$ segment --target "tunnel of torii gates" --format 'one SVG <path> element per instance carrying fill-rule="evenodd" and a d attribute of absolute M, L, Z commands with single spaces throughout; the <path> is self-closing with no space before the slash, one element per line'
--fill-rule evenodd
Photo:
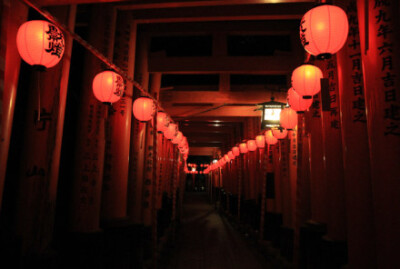
<path fill-rule="evenodd" d="M 195 175 L 187 165 L 188 144 L 172 141 L 153 128 L 161 128 L 154 112 L 165 104 L 160 91 L 163 73 L 150 70 L 148 40 L 136 30 L 146 19 L 135 21 L 132 15 L 114 3 L 102 4 L 97 2 L 124 2 L 128 1 L 64 0 L 2 0 L 0 38 L 0 122 L 1 132 L 0 151 L 1 267 L 6 269 L 9 261 L 17 267 L 39 265 L 48 269 L 56 259 L 87 266 L 99 266 L 105 260 L 110 268 L 139 268 L 148 260 L 155 260 L 181 218 L 186 181 L 196 177 L 205 178 L 210 201 L 218 204 L 222 213 L 247 226 L 260 242 L 272 242 L 273 246 L 280 249 L 281 256 L 300 268 L 339 268 L 347 263 L 350 268 L 400 268 L 400 108 L 399 75 L 400 13 L 399 2 L 395 0 L 340 0 L 332 2 L 346 11 L 349 25 L 347 40 L 343 47 L 328 59 L 311 56 L 304 51 L 299 52 L 297 67 L 303 60 L 322 69 L 321 92 L 314 95 L 311 106 L 303 113 L 294 114 L 298 124 L 289 130 L 286 137 L 275 141 L 261 130 L 260 110 L 256 116 L 242 116 L 236 128 L 229 129 L 231 139 L 208 155 L 210 163 L 200 165 Z M 22 61 L 16 42 L 19 26 L 31 19 L 47 20 L 57 25 L 64 34 L 63 57 L 56 66 L 40 71 Z M 105 70 L 111 70 L 123 77 L 125 85 L 124 94 L 111 106 L 105 105 L 93 96 L 92 82 L 95 75 Z M 73 33 L 76 21 L 77 4 L 92 3 L 94 11 L 85 40 Z M 132 102 L 140 97 L 151 97 L 151 121 L 140 121 L 132 115 Z M 187 1 L 187 6 L 209 5 L 216 9 L 234 3 L 217 1 Z M 190 122 L 171 115 L 175 123 L 185 136 L 184 126 Z M 60 44 L 56 33 L 52 38 L 54 47 L 48 49 L 57 55 Z M 173 5 L 185 8 L 185 2 L 162 1 L 159 5 Z M 67 94 L 71 87 L 79 87 L 82 92 L 80 97 Z M 286 93 L 275 93 L 275 101 L 286 102 Z M 138 113 L 145 117 L 148 110 L 141 106 Z M 158 8 L 157 0 L 144 9 Z M 270 101 L 269 97 L 254 102 L 259 103 Z M 73 102 L 74 108 L 68 111 L 68 102 Z M 70 126 L 75 126 L 75 134 L 68 131 Z M 211 139 L 206 130 L 197 130 Z M 70 76 L 82 73 L 78 80 Z M 270 1 L 286 3 L 303 1 Z M 174 129 L 172 139 L 179 133 Z M 306 26 L 299 27 L 304 34 Z M 254 5 L 261 1 L 248 1 Z M 73 50 L 73 44 L 81 49 Z"/>

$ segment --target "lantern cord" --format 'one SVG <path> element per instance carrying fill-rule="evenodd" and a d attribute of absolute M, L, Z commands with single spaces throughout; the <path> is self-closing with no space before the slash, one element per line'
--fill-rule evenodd
<path fill-rule="evenodd" d="M 110 68 L 114 70 L 118 73 L 128 81 L 132 83 L 134 87 L 138 89 L 143 95 L 153 100 L 159 109 L 159 110 L 163 110 L 161 106 L 157 100 L 151 95 L 147 92 L 141 84 L 136 81 L 123 70 L 111 61 L 104 55 L 98 50 L 94 47 L 73 31 L 69 29 L 69 27 L 61 23 L 53 16 L 48 12 L 42 9 L 36 4 L 29 0 L 19 0 L 39 13 L 45 18 L 51 22 L 63 31 L 67 33 L 81 45 L 91 52 L 95 56 Z"/>

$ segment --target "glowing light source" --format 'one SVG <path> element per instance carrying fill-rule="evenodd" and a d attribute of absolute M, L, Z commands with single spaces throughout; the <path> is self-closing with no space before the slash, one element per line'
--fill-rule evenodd
<path fill-rule="evenodd" d="M 267 144 L 270 145 L 276 144 L 278 141 L 279 140 L 275 137 L 273 135 L 271 130 L 267 130 L 269 131 L 266 131 L 265 135 L 265 139 Z"/>
<path fill-rule="evenodd" d="M 319 93 L 321 89 L 321 82 L 320 82 L 323 77 L 322 71 L 317 67 L 313 65 L 307 64 L 303 64 L 295 69 L 292 73 L 291 81 L 293 89 L 300 95 L 305 99 L 311 99 L 313 95 Z"/>
<path fill-rule="evenodd" d="M 273 97 L 272 99 L 271 97 L 271 101 L 262 104 L 262 114 L 261 129 L 264 129 L 273 127 L 277 127 L 279 126 L 280 118 L 280 112 L 284 104 L 279 102 L 275 102 Z"/>
<path fill-rule="evenodd" d="M 155 105 L 152 99 L 145 97 L 140 97 L 135 100 L 133 104 L 133 114 L 137 120 L 138 120 L 143 122 L 148 121 L 154 117 L 155 109 Z"/>
<path fill-rule="evenodd" d="M 272 132 L 273 136 L 278 139 L 283 139 L 287 136 L 287 132 L 288 133 L 286 129 L 281 128 L 279 129 L 273 129 Z"/>
<path fill-rule="evenodd" d="M 281 111 L 281 127 L 285 128 L 289 130 L 292 130 L 297 124 L 298 119 L 296 111 L 290 108 L 286 108 Z"/>
<path fill-rule="evenodd" d="M 290 107 L 298 113 L 304 113 L 312 104 L 313 100 L 311 99 L 305 99 L 300 95 L 292 88 L 291 87 L 288 91 L 288 103 Z"/>
<path fill-rule="evenodd" d="M 247 144 L 245 143 L 240 143 L 239 145 L 240 153 L 241 153 L 243 154 L 248 152 Z"/>
<path fill-rule="evenodd" d="M 93 93 L 97 100 L 101 101 L 99 102 L 110 104 L 119 101 L 123 93 L 124 89 L 124 82 L 122 77 L 118 74 L 112 71 L 105 71 L 96 75 L 92 83 L 92 87 Z"/>
<path fill-rule="evenodd" d="M 264 135 L 259 135 L 257 136 L 256 137 L 256 144 L 258 148 L 265 148 L 265 139 Z"/>

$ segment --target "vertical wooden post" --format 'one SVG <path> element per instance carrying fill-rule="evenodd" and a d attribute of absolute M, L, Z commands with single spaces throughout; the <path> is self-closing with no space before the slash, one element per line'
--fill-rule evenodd
<path fill-rule="evenodd" d="M 101 216 L 104 221 L 108 221 L 121 220 L 127 218 L 127 194 L 129 161 L 129 154 L 131 130 L 132 105 L 133 85 L 128 81 L 124 94 L 119 101 L 112 105 L 115 111 L 109 114 L 108 119 L 105 163 L 104 178 L 102 196 L 102 203 Z M 130 61 L 134 61 L 134 51 L 130 47 L 133 43 L 131 40 L 131 29 L 130 16 L 121 12 L 117 18 L 115 9 L 110 17 L 110 36 L 112 41 L 109 50 L 113 52 L 115 61 L 123 70 L 127 72 L 131 71 Z M 118 28 L 114 27 L 118 18 Z M 116 39 L 114 43 L 114 32 L 116 32 Z"/>
<path fill-rule="evenodd" d="M 5 179 L 8 156 L 12 127 L 17 91 L 21 60 L 15 42 L 18 29 L 21 24 L 27 20 L 28 13 L 28 9 L 21 1 L 3 1 L 3 7 L 1 19 L 1 28 L 0 45 L 1 57 L 4 61 L 4 65 L 2 69 L 0 78 L 3 82 L 3 87 L 0 88 L 1 107 L 0 122 L 0 212 L 2 207 L 2 202 L 4 183 Z"/>
<path fill-rule="evenodd" d="M 260 229 L 259 227 L 260 233 L 260 240 L 264 240 L 264 225 L 265 221 L 266 201 L 266 185 L 267 169 L 268 159 L 269 145 L 266 145 L 266 152 L 264 152 L 264 149 L 260 149 L 260 155 L 262 159 L 262 175 L 261 188 L 262 186 L 261 193 L 261 203 L 260 222 Z"/>
<path fill-rule="evenodd" d="M 400 25 L 399 18 L 400 2 L 395 0 L 381 1 L 371 1 L 357 0 L 362 63 L 364 74 L 365 106 L 368 113 L 366 114 L 371 163 L 371 174 L 375 220 L 377 268 L 400 268 L 400 260 L 398 256 L 398 244 L 400 237 L 398 230 L 400 223 L 399 205 L 400 201 L 400 171 L 398 167 L 400 160 L 400 119 L 399 115 L 400 101 L 400 93 L 399 89 L 400 83 Z"/>
<path fill-rule="evenodd" d="M 62 62 L 45 72 L 33 71 L 35 79 L 31 84 L 33 88 L 27 106 L 25 126 L 24 153 L 21 158 L 20 167 L 19 185 L 16 215 L 16 229 L 22 240 L 22 251 L 24 255 L 28 252 L 42 254 L 46 248 L 50 247 L 53 235 L 59 164 L 61 149 L 61 141 L 66 99 L 66 94 L 72 47 L 72 41 L 71 37 L 66 37 L 66 50 L 64 55 L 67 60 Z M 74 25 L 76 8 L 61 7 L 51 10 L 57 14 L 61 21 L 69 21 L 69 25 Z M 40 93 L 40 108 L 37 107 L 39 91 Z M 39 108 L 42 113 L 39 121 L 37 117 Z"/>
<path fill-rule="evenodd" d="M 146 124 L 134 119 L 133 121 L 131 135 L 131 151 L 130 153 L 131 157 L 129 166 L 130 166 L 128 189 L 128 214 L 131 221 L 136 224 L 143 224 L 143 201 L 142 203 L 143 195 L 143 180 L 145 160 L 145 152 Z M 134 75 L 136 81 L 142 85 L 146 90 L 149 84 L 148 61 L 148 38 L 144 36 L 140 36 L 136 38 L 137 42 L 137 57 Z M 136 37 L 136 24 L 132 23 L 131 30 L 132 28 L 132 35 L 134 30 Z M 135 90 L 134 99 L 140 96 L 139 92 Z"/>

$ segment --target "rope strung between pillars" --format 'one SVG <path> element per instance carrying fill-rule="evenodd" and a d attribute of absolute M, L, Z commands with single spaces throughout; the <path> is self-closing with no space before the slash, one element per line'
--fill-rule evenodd
<path fill-rule="evenodd" d="M 147 92 L 141 84 L 137 82 L 131 77 L 122 69 L 115 64 L 104 55 L 98 50 L 82 38 L 67 26 L 61 23 L 53 16 L 48 12 L 42 9 L 36 4 L 29 0 L 19 0 L 23 3 L 32 8 L 42 15 L 45 18 L 55 25 L 64 32 L 68 33 L 72 38 L 89 51 L 96 57 L 100 60 L 110 68 L 114 70 L 118 73 L 125 79 L 133 84 L 133 86 L 137 88 L 145 97 L 152 99 L 159 109 L 165 111 L 161 106 L 156 98 Z"/>

